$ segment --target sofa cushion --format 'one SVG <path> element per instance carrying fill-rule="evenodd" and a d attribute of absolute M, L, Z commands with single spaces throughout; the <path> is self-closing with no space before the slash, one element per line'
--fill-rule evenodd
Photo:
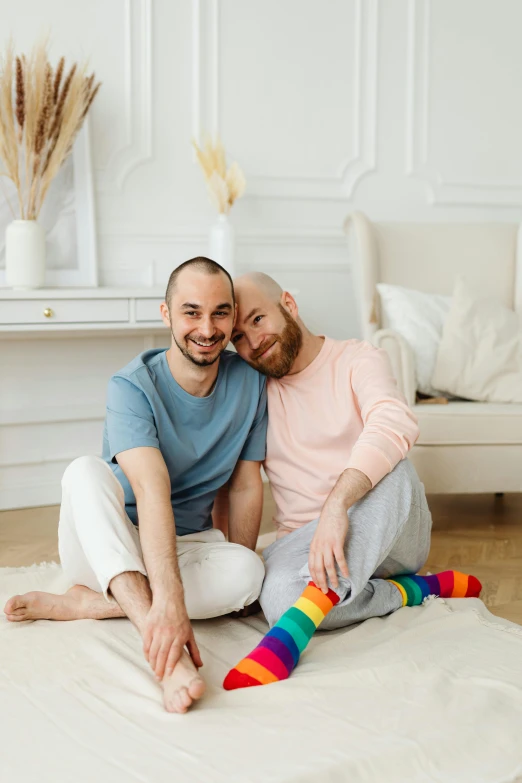
<path fill-rule="evenodd" d="M 485 402 L 522 404 L 522 321 L 517 313 L 493 298 L 477 296 L 463 278 L 459 277 L 456 283 L 449 313 L 445 320 L 431 383 L 436 387 L 458 397 Z"/>
<path fill-rule="evenodd" d="M 398 286 L 378 283 L 376 287 L 380 298 L 380 310 L 382 327 L 391 329 L 401 335 L 411 347 L 414 356 L 416 387 L 419 391 L 430 396 L 439 396 L 442 392 L 431 384 L 431 379 L 435 365 L 445 319 L 451 307 L 451 297 L 430 294 Z"/>
<path fill-rule="evenodd" d="M 522 404 L 505 404 L 459 401 L 451 401 L 447 404 L 414 405 L 413 409 L 419 421 L 420 435 L 417 444 L 422 445 L 461 444 L 522 444 Z"/>

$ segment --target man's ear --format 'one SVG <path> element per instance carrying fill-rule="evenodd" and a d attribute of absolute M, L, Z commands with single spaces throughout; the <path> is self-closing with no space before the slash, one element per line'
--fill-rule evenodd
<path fill-rule="evenodd" d="M 171 328 L 171 326 L 169 312 L 167 304 L 164 301 L 160 306 L 160 313 L 164 324 L 170 328 Z"/>
<path fill-rule="evenodd" d="M 295 320 L 298 316 L 298 306 L 293 296 L 287 291 L 283 291 L 280 299 L 280 303 L 290 314 Z"/>
<path fill-rule="evenodd" d="M 237 321 L 238 315 L 238 305 L 236 301 L 234 308 L 234 312 L 233 329 L 235 326 Z"/>

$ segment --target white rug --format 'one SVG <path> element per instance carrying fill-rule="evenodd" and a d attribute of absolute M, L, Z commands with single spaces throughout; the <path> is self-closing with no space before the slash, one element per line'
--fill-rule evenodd
<path fill-rule="evenodd" d="M 375 618 L 349 630 L 319 634 L 312 641 L 293 676 L 286 682 L 227 693 L 220 686 L 226 671 L 256 644 L 267 627 L 260 615 L 243 621 L 226 619 L 194 623 L 209 688 L 204 700 L 186 716 L 168 715 L 162 707 L 160 687 L 155 683 L 144 660 L 138 635 L 128 620 L 8 623 L 2 613 L 0 624 L 0 776 L 2 783 L 238 783 L 294 782 L 407 783 L 510 783 L 522 775 L 522 627 L 492 616 L 479 599 L 434 600 L 421 607 L 404 608 L 384 619 Z M 61 592 L 66 588 L 59 566 L 43 564 L 26 569 L 0 569 L 0 609 L 11 595 L 37 589 Z"/>

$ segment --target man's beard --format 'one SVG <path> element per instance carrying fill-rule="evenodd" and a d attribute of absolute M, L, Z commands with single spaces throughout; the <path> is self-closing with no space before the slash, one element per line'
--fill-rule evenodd
<path fill-rule="evenodd" d="M 171 331 L 173 339 L 181 353 L 190 361 L 197 366 L 200 367 L 210 366 L 218 360 L 225 349 L 226 345 L 222 344 L 221 348 L 216 356 L 207 359 L 205 356 L 199 357 L 196 356 L 191 353 L 189 345 L 189 338 L 185 338 L 187 345 L 181 345 L 176 338 L 172 330 Z M 223 341 L 225 337 L 224 333 L 220 333 L 215 340 L 216 345 Z M 206 343 L 203 339 L 199 342 Z"/>
<path fill-rule="evenodd" d="M 297 322 L 287 312 L 279 303 L 279 308 L 285 320 L 285 327 L 280 335 L 271 335 L 258 350 L 249 363 L 262 374 L 275 378 L 281 378 L 289 373 L 302 346 L 302 332 Z M 261 354 L 276 342 L 280 345 L 275 347 L 274 354 L 263 358 Z"/>

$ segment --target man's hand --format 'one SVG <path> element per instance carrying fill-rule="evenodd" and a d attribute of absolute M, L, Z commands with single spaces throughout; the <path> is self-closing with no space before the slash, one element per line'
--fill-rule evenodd
<path fill-rule="evenodd" d="M 313 581 L 325 594 L 328 589 L 325 572 L 328 576 L 332 587 L 338 588 L 338 579 L 336 571 L 336 562 L 342 575 L 348 578 L 349 574 L 344 552 L 345 543 L 349 525 L 348 510 L 355 502 L 363 497 L 372 487 L 370 479 L 362 472 L 357 469 L 348 468 L 340 476 L 325 502 L 315 534 L 311 544 L 309 558 L 309 568 Z"/>
<path fill-rule="evenodd" d="M 182 580 L 180 575 L 176 547 L 175 523 L 171 500 L 171 484 L 167 466 L 159 449 L 152 447 L 136 447 L 117 454 L 118 462 L 128 479 L 135 494 L 139 521 L 139 531 L 144 560 L 152 594 L 152 605 L 146 617 L 144 628 L 140 627 L 145 657 L 158 678 L 171 674 L 186 647 L 196 667 L 203 665 L 184 603 Z"/>
<path fill-rule="evenodd" d="M 309 570 L 314 583 L 326 594 L 328 590 L 327 575 L 333 588 L 338 588 L 338 579 L 336 569 L 337 564 L 343 576 L 348 577 L 349 573 L 344 553 L 344 547 L 349 525 L 348 513 L 343 505 L 338 503 L 327 500 L 323 508 L 319 522 L 310 547 L 309 560 Z"/>
<path fill-rule="evenodd" d="M 190 622 L 185 609 L 176 606 L 173 602 L 153 601 L 152 605 L 147 616 L 145 630 L 143 636 L 143 648 L 145 656 L 155 674 L 160 681 L 164 675 L 170 675 L 181 656 L 185 645 L 196 667 L 201 667 L 203 664 Z"/>

